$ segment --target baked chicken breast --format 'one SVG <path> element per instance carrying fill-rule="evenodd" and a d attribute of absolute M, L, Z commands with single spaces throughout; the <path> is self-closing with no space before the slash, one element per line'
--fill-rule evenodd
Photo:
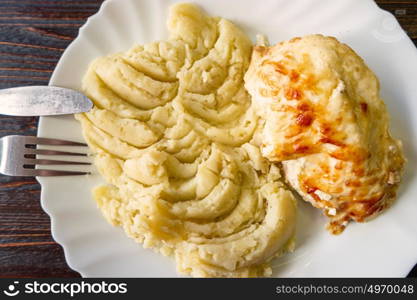
<path fill-rule="evenodd" d="M 250 67 L 245 77 L 245 84 L 264 122 L 262 137 L 262 154 L 271 161 L 282 162 L 283 170 L 287 181 L 298 193 L 304 199 L 322 210 L 330 218 L 328 229 L 335 234 L 341 233 L 350 221 L 362 222 L 387 208 L 395 198 L 404 162 L 401 142 L 391 137 L 389 130 L 389 117 L 384 104 L 379 95 L 379 82 L 374 74 L 354 51 L 334 38 L 320 35 L 311 35 L 300 38 L 294 38 L 271 47 L 261 46 L 255 47 Z"/>

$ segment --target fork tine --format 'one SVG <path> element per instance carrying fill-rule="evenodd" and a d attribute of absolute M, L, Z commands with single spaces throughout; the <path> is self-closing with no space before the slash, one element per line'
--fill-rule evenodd
<path fill-rule="evenodd" d="M 88 154 L 86 153 L 79 153 L 71 152 L 59 151 L 42 149 L 38 149 L 26 148 L 25 152 L 27 153 L 25 154 L 29 154 L 48 155 L 57 155 L 76 156 L 88 156 Z"/>
<path fill-rule="evenodd" d="M 64 140 L 58 139 L 44 138 L 40 138 L 32 136 L 25 136 L 25 137 L 27 144 L 47 145 L 58 145 L 77 146 L 87 146 L 87 144 L 83 143 L 75 142 Z"/>
<path fill-rule="evenodd" d="M 90 165 L 92 164 L 88 162 L 84 162 L 64 161 L 58 160 L 38 159 L 24 159 L 23 162 L 24 165 Z"/>
<path fill-rule="evenodd" d="M 45 155 L 72 155 L 85 156 L 87 153 L 79 153 L 62 151 L 58 151 L 46 149 L 41 149 L 25 148 L 29 145 L 45 144 L 46 145 L 60 145 L 83 146 L 86 144 L 81 143 L 45 138 L 38 138 L 31 136 L 23 136 L 13 135 L 0 138 L 0 143 L 2 155 L 0 160 L 0 173 L 11 176 L 59 176 L 82 175 L 91 174 L 89 170 L 73 170 L 58 170 L 38 169 L 34 168 L 38 165 L 91 165 L 91 163 L 87 161 L 81 161 L 61 160 L 37 159 L 34 155 L 38 154 Z"/>
<path fill-rule="evenodd" d="M 67 176 L 84 175 L 88 175 L 92 173 L 88 172 L 66 171 L 50 170 L 40 169 L 24 169 L 22 176 Z"/>

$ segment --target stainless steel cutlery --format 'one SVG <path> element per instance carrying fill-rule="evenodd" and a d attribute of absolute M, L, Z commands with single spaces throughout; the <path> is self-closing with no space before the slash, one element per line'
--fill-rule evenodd
<path fill-rule="evenodd" d="M 23 136 L 13 135 L 0 138 L 0 173 L 11 176 L 54 176 L 77 175 L 85 175 L 90 172 L 60 170 L 40 169 L 39 167 L 43 165 L 90 165 L 90 163 L 85 161 L 62 160 L 39 158 L 38 155 L 56 156 L 75 156 L 73 157 L 87 156 L 87 154 L 82 152 L 62 151 L 43 149 L 38 149 L 38 145 L 70 146 L 87 146 L 86 144 L 75 142 L 56 139 L 42 138 L 30 136 Z M 47 86 L 31 86 L 27 87 L 20 87 L 0 90 L 0 114 L 16 116 L 42 116 L 72 114 L 86 112 L 90 110 L 93 106 L 91 100 L 81 93 L 71 89 Z"/>

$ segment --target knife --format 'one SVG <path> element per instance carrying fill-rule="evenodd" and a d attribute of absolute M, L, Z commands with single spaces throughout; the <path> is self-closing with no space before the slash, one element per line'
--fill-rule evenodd
<path fill-rule="evenodd" d="M 71 89 L 58 87 L 46 86 L 30 86 L 26 87 L 21 87 L 5 89 L 0 90 L 0 114 L 15 116 L 36 116 L 59 115 L 80 113 L 89 111 L 93 106 L 92 101 L 80 92 Z"/>

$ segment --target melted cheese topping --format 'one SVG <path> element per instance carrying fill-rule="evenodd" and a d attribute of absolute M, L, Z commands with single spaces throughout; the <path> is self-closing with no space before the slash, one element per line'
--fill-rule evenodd
<path fill-rule="evenodd" d="M 404 161 L 400 142 L 390 137 L 388 116 L 384 103 L 379 97 L 379 84 L 377 78 L 358 55 L 346 45 L 340 43 L 334 38 L 317 35 L 311 35 L 301 38 L 295 38 L 270 48 L 262 46 L 255 47 L 252 62 L 245 78 L 247 88 L 265 119 L 262 152 L 264 156 L 273 161 L 283 162 L 287 180 L 306 200 L 323 209 L 330 218 L 329 230 L 335 233 L 340 233 L 349 220 L 362 221 L 388 207 L 394 198 Z"/>
<path fill-rule="evenodd" d="M 180 4 L 172 7 L 168 23 L 170 36 L 168 40 L 135 47 L 126 52 L 100 58 L 92 63 L 83 81 L 84 92 L 94 101 L 95 107 L 91 112 L 76 116 L 82 125 L 85 138 L 95 154 L 95 165 L 110 185 L 98 187 L 94 192 L 94 197 L 107 220 L 112 224 L 123 227 L 127 235 L 149 248 L 175 257 L 179 272 L 204 277 L 242 277 L 265 276 L 271 273 L 268 262 L 273 257 L 291 249 L 295 225 L 296 209 L 293 195 L 282 186 L 278 168 L 263 158 L 256 141 L 258 118 L 251 104 L 251 100 L 243 85 L 243 77 L 248 67 L 252 48 L 250 40 L 234 25 L 225 19 L 207 17 L 194 5 Z"/>

